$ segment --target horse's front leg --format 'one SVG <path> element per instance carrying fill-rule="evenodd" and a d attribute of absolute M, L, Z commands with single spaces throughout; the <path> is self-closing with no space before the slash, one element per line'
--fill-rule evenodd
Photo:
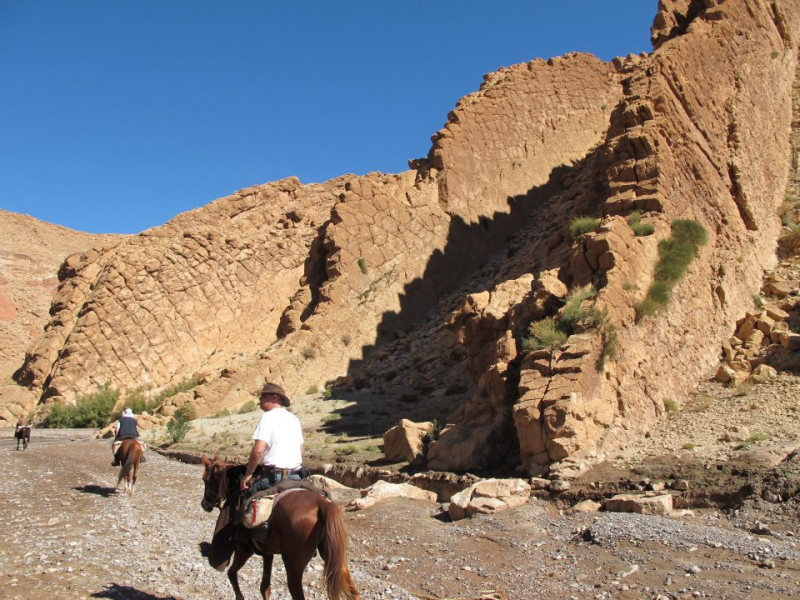
<path fill-rule="evenodd" d="M 227 572 L 229 580 L 234 590 L 236 600 L 244 600 L 244 597 L 241 591 L 238 580 L 238 572 L 252 555 L 254 552 L 241 545 L 237 545 L 231 565 Z"/>
<path fill-rule="evenodd" d="M 270 554 L 265 554 L 263 557 L 263 570 L 260 590 L 263 600 L 269 600 L 271 593 L 271 577 L 274 555 Z"/>

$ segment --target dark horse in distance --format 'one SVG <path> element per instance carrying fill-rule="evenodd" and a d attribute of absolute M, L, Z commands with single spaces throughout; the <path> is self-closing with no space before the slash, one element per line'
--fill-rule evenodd
<path fill-rule="evenodd" d="M 238 572 L 254 553 L 263 556 L 263 571 L 260 589 L 263 600 L 268 600 L 271 590 L 271 574 L 274 554 L 280 554 L 284 562 L 289 590 L 293 600 L 305 600 L 302 582 L 303 571 L 318 549 L 324 563 L 324 576 L 328 595 L 331 600 L 359 600 L 360 596 L 354 584 L 347 566 L 346 549 L 347 540 L 341 509 L 333 502 L 316 492 L 306 489 L 297 489 L 280 493 L 273 507 L 269 526 L 248 529 L 235 521 L 235 508 L 240 497 L 239 482 L 246 466 L 225 463 L 216 456 L 211 460 L 203 456 L 203 479 L 205 487 L 201 507 L 209 513 L 216 507 L 220 508 L 220 514 L 211 547 L 209 562 L 220 570 L 224 569 L 233 553 L 233 560 L 227 573 L 237 600 L 244 598 L 238 583 Z"/>
<path fill-rule="evenodd" d="M 24 426 L 18 423 L 15 429 L 15 436 L 17 443 L 16 450 L 20 450 L 20 441 L 23 446 L 23 450 L 27 449 L 30 441 L 31 427 L 29 426 Z"/>
<path fill-rule="evenodd" d="M 116 486 L 118 490 L 124 478 L 126 492 L 133 495 L 135 485 L 137 480 L 139 467 L 142 455 L 142 447 L 138 441 L 134 439 L 125 439 L 117 451 L 116 455 L 122 465 Z"/>

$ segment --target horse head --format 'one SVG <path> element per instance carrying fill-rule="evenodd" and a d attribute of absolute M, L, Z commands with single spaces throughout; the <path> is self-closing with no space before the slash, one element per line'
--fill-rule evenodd
<path fill-rule="evenodd" d="M 211 512 L 214 507 L 220 507 L 227 497 L 228 484 L 227 481 L 227 472 L 229 465 L 223 462 L 218 455 L 214 456 L 213 460 L 209 459 L 203 454 L 201 458 L 204 469 L 203 477 L 204 487 L 204 493 L 201 503 L 201 507 L 207 512 Z"/>

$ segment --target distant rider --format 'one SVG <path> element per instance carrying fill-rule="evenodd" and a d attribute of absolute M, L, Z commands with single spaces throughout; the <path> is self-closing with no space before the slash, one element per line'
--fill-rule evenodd
<path fill-rule="evenodd" d="M 115 433 L 114 441 L 112 443 L 112 452 L 115 456 L 111 466 L 120 466 L 120 462 L 116 453 L 123 440 L 130 439 L 135 439 L 142 447 L 143 451 L 140 462 L 146 462 L 144 454 L 145 444 L 141 441 L 137 425 L 137 421 L 131 408 L 126 408 L 123 412 L 120 418 L 111 428 Z"/>

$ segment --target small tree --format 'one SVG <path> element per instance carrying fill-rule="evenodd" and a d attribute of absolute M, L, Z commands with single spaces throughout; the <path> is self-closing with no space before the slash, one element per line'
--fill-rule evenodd
<path fill-rule="evenodd" d="M 188 420 L 180 412 L 176 412 L 175 414 L 167 424 L 167 431 L 173 443 L 177 443 L 183 440 L 190 429 L 191 426 Z"/>

